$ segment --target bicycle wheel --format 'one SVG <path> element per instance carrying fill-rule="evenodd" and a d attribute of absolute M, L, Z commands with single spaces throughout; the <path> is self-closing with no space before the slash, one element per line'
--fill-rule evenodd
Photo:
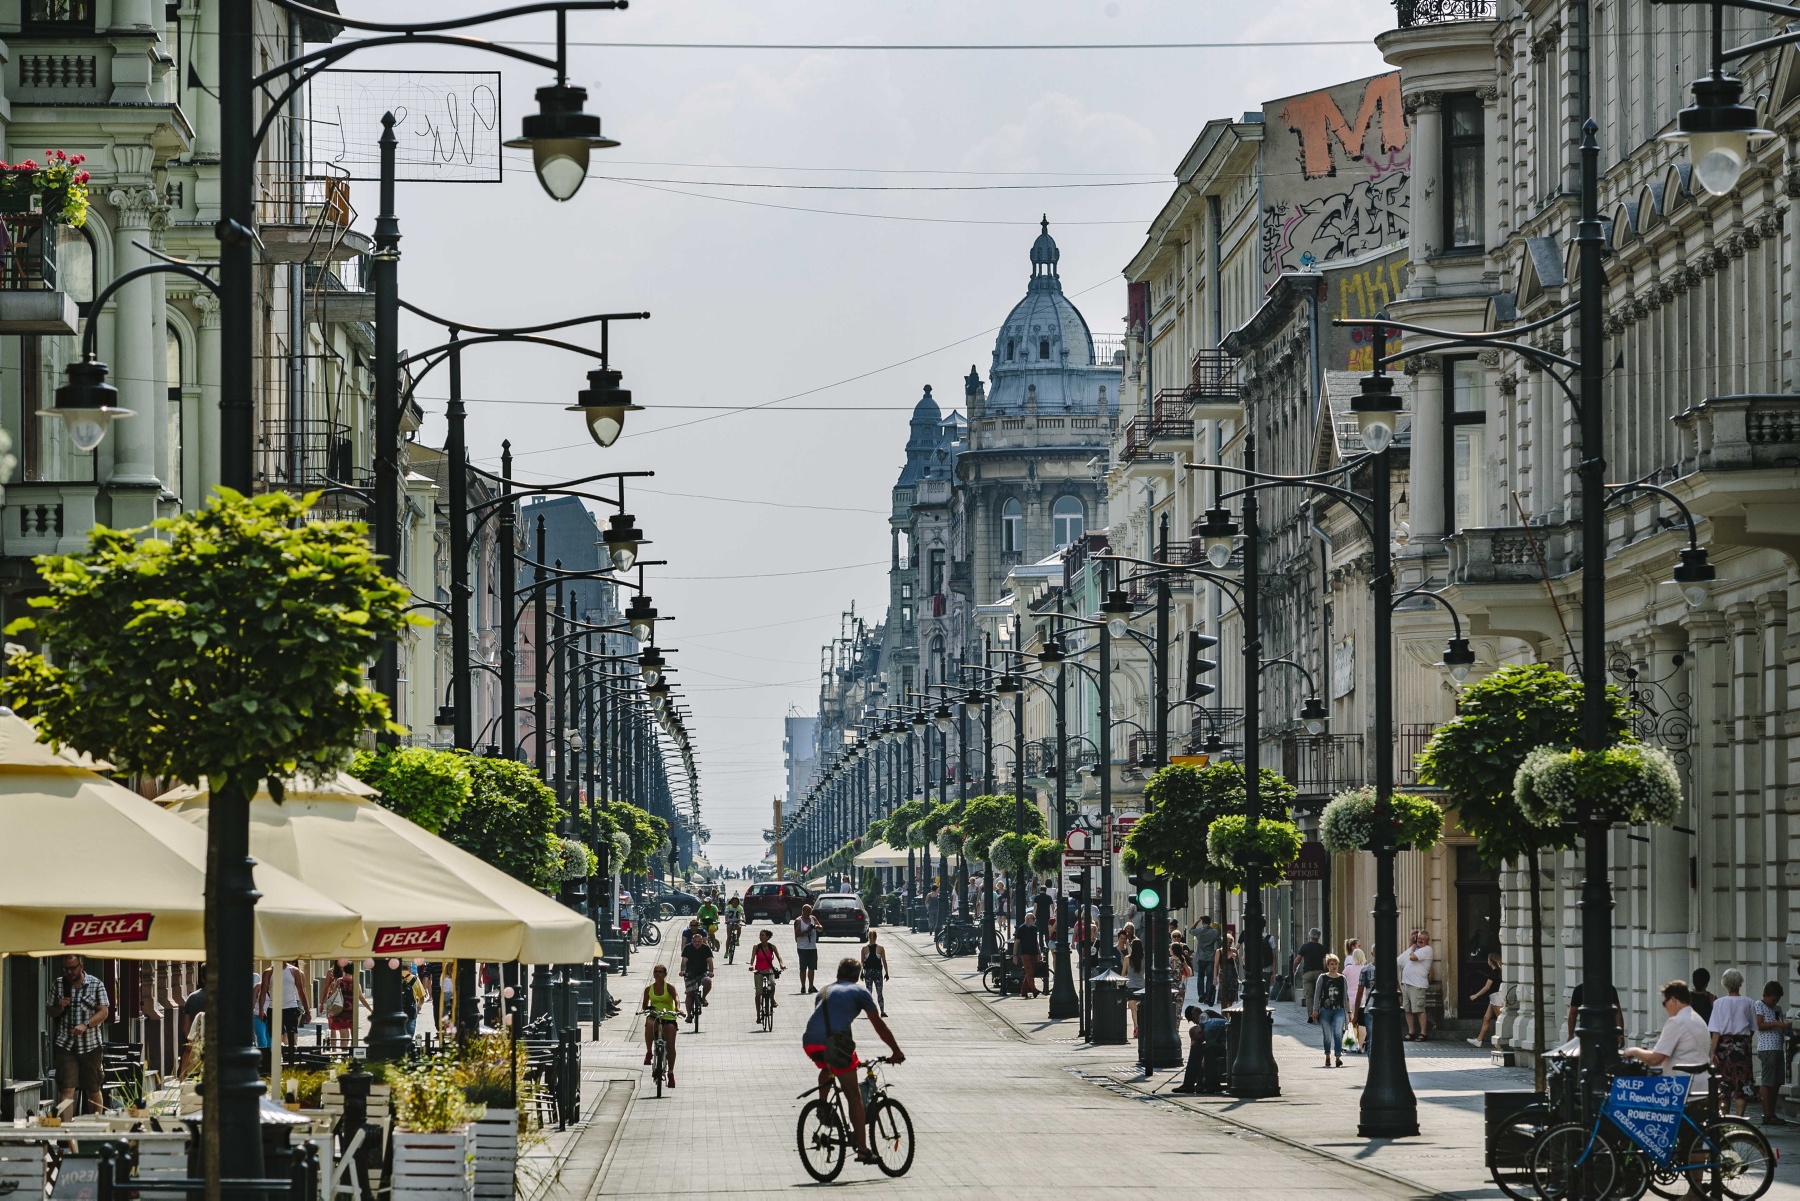
<path fill-rule="evenodd" d="M 1003 975 L 1001 966 L 996 965 L 988 968 L 983 974 L 982 980 L 984 988 L 991 993 L 1000 994 L 1002 990 Z"/>
<path fill-rule="evenodd" d="M 898 1101 L 885 1097 L 877 1101 L 866 1116 L 868 1137 L 871 1149 L 877 1157 L 880 1170 L 889 1177 L 897 1177 L 906 1173 L 910 1167 L 915 1151 L 913 1127 L 909 1114 Z"/>
<path fill-rule="evenodd" d="M 1554 1117 L 1548 1107 L 1543 1105 L 1530 1105 L 1519 1110 L 1494 1132 L 1486 1159 L 1490 1178 L 1511 1201 L 1537 1201 L 1531 1180 L 1531 1153 L 1538 1136 L 1554 1122 Z"/>
<path fill-rule="evenodd" d="M 666 1044 L 660 1035 L 654 1044 L 653 1053 L 653 1075 L 655 1083 L 657 1097 L 661 1098 L 663 1094 L 664 1079 L 666 1074 Z"/>
<path fill-rule="evenodd" d="M 827 1106 L 816 1098 L 804 1106 L 797 1121 L 796 1140 L 802 1162 L 809 1175 L 819 1182 L 829 1182 L 837 1177 L 844 1165 L 849 1138 L 835 1107 Z"/>
<path fill-rule="evenodd" d="M 1691 1149 L 1688 1163 L 1699 1167 L 1703 1182 L 1699 1187 L 1709 1196 L 1720 1195 L 1740 1201 L 1754 1201 L 1766 1192 L 1772 1182 L 1776 1155 L 1761 1131 L 1747 1122 L 1717 1121 L 1705 1127 L 1704 1138 L 1697 1140 Z"/>
<path fill-rule="evenodd" d="M 659 945 L 661 940 L 661 932 L 659 927 L 652 923 L 646 922 L 640 927 L 642 945 L 653 947 Z"/>
<path fill-rule="evenodd" d="M 1628 1145 L 1624 1139 L 1616 1139 L 1613 1150 L 1617 1166 L 1614 1188 L 1609 1201 L 1640 1201 L 1650 1186 L 1653 1174 L 1653 1163 L 1649 1156 L 1634 1145 Z"/>
<path fill-rule="evenodd" d="M 1531 1177 L 1534 1189 L 1541 1201 L 1572 1201 L 1585 1197 L 1609 1197 L 1613 1188 L 1617 1171 L 1617 1159 L 1605 1140 L 1593 1136 L 1587 1126 L 1579 1123 L 1564 1123 L 1550 1128 L 1541 1134 L 1532 1152 Z"/>

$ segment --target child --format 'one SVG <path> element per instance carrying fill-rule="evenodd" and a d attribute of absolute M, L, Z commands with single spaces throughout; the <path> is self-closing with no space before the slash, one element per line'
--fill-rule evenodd
<path fill-rule="evenodd" d="M 1792 1019 L 1786 1019 L 1780 1001 L 1784 991 L 1779 983 L 1770 980 L 1765 986 L 1760 1000 L 1753 1004 L 1755 1082 L 1758 1086 L 1765 1125 L 1784 1125 L 1788 1123 L 1777 1115 L 1775 1108 L 1778 1091 L 1785 1081 L 1785 1033 L 1792 1028 Z"/>

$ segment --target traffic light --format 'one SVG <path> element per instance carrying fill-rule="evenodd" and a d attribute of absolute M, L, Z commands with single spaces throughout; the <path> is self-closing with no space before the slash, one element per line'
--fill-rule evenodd
<path fill-rule="evenodd" d="M 1147 913 L 1159 911 L 1164 908 L 1167 898 L 1163 878 L 1148 871 L 1133 874 L 1131 880 L 1134 890 L 1134 900 L 1139 909 Z"/>
<path fill-rule="evenodd" d="M 1187 682 L 1186 699 L 1193 700 L 1208 696 L 1217 690 L 1214 685 L 1202 682 L 1201 676 L 1218 668 L 1217 662 L 1202 656 L 1201 652 L 1218 645 L 1218 638 L 1191 630 L 1187 636 Z"/>

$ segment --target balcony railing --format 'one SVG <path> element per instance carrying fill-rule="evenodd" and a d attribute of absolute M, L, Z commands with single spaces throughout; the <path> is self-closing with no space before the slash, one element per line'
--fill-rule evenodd
<path fill-rule="evenodd" d="M 1446 538 L 1444 543 L 1448 554 L 1448 577 L 1451 583 L 1528 583 L 1561 576 L 1571 570 L 1572 526 L 1555 527 L 1470 527 Z"/>
<path fill-rule="evenodd" d="M 55 291 L 57 280 L 56 226 L 39 213 L 24 212 L 0 214 L 0 275 L 0 291 Z"/>
<path fill-rule="evenodd" d="M 1791 468 L 1800 464 L 1800 394 L 1741 394 L 1708 398 L 1673 417 L 1682 439 L 1680 470 L 1682 474 L 1698 470 L 1710 471 Z"/>
<path fill-rule="evenodd" d="M 362 487 L 368 485 L 370 473 L 355 466 L 349 425 L 325 420 L 277 420 L 265 421 L 257 442 L 257 481 L 261 491 L 311 491 L 339 484 Z M 332 508 L 358 507 L 354 497 L 342 496 L 333 499 Z"/>
<path fill-rule="evenodd" d="M 1396 0 L 1399 28 L 1408 28 L 1466 21 L 1490 21 L 1496 19 L 1496 0 Z"/>
<path fill-rule="evenodd" d="M 1238 383 L 1235 372 L 1238 361 L 1223 350 L 1200 350 L 1191 362 L 1190 379 L 1186 392 L 1188 399 L 1196 401 L 1220 401 L 1235 402 L 1238 398 Z"/>
<path fill-rule="evenodd" d="M 1417 787 L 1420 783 L 1416 763 L 1416 759 L 1438 727 L 1431 723 L 1401 723 L 1396 736 L 1394 760 L 1395 782 L 1397 787 Z"/>
<path fill-rule="evenodd" d="M 1301 800 L 1319 803 L 1342 791 L 1360 787 L 1364 782 L 1363 736 L 1359 734 L 1327 734 L 1315 735 L 1288 733 L 1282 739 L 1282 775 L 1297 788 Z"/>

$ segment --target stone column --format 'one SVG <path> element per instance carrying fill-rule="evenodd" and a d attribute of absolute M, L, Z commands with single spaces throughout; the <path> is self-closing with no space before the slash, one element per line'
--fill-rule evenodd
<path fill-rule="evenodd" d="M 114 347 L 110 378 L 119 391 L 120 405 L 136 415 L 113 425 L 113 466 L 107 484 L 160 488 L 158 448 L 166 410 L 166 394 L 159 395 L 157 381 L 165 374 L 162 363 L 164 314 L 158 300 L 160 292 L 147 279 L 127 285 L 114 295 Z M 149 187 L 112 190 L 108 198 L 116 208 L 114 258 L 116 275 L 155 261 L 133 243 L 149 243 L 153 222 L 160 222 L 167 209 L 159 193 Z M 129 518 L 114 517 L 114 525 L 142 524 L 154 517 L 153 513 L 138 514 L 134 508 Z"/>
<path fill-rule="evenodd" d="M 220 356 L 221 342 L 220 301 L 209 292 L 202 291 L 195 294 L 194 303 L 200 315 L 195 376 L 199 386 L 198 408 L 191 426 L 195 433 L 195 442 L 187 457 L 196 464 L 190 474 L 197 484 L 194 495 L 183 497 L 189 508 L 202 507 L 218 485 L 220 469 Z"/>
<path fill-rule="evenodd" d="M 1444 482 L 1446 478 L 1445 447 L 1445 375 L 1441 359 L 1421 356 L 1406 363 L 1412 386 L 1411 472 L 1408 492 L 1410 537 L 1405 551 L 1409 556 L 1439 554 L 1444 535 L 1453 532 L 1448 518 Z"/>
<path fill-rule="evenodd" d="M 1441 178 L 1442 141 L 1440 95 L 1435 92 L 1417 92 L 1406 97 L 1404 103 L 1410 121 L 1412 154 L 1410 236 L 1412 276 L 1409 291 L 1417 297 L 1436 295 L 1437 281 L 1429 260 L 1443 250 Z"/>

